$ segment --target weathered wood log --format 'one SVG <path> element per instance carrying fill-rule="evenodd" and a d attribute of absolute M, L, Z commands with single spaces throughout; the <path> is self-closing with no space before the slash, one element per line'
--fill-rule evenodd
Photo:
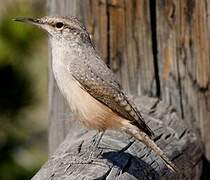
<path fill-rule="evenodd" d="M 110 130 L 105 133 L 98 147 L 93 154 L 95 158 L 93 162 L 89 164 L 81 164 L 87 160 L 92 150 L 90 145 L 96 132 L 80 128 L 76 133 L 69 132 L 66 138 L 56 151 L 43 166 L 38 173 L 34 176 L 33 180 L 43 180 L 52 179 L 50 180 L 63 179 L 79 180 L 86 179 L 105 179 L 110 180 L 119 179 L 123 180 L 128 179 L 164 179 L 197 180 L 200 178 L 202 166 L 202 155 L 201 144 L 199 140 L 191 130 L 187 128 L 183 120 L 178 117 L 174 109 L 155 98 L 141 97 L 135 99 L 135 104 L 137 104 L 146 121 L 155 133 L 155 141 L 158 145 L 177 166 L 181 172 L 177 173 L 173 173 L 168 169 L 157 155 L 140 142 L 136 141 L 131 145 L 133 139 L 129 136 L 121 132 L 112 131 Z"/>

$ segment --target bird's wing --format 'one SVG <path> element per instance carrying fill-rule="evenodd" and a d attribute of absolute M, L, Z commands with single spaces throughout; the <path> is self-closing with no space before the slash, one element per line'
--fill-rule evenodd
<path fill-rule="evenodd" d="M 128 98 L 123 91 L 113 73 L 102 60 L 98 57 L 90 57 L 85 60 L 83 64 L 79 63 L 71 64 L 71 70 L 75 71 L 72 73 L 74 77 L 89 94 L 96 99 L 110 108 L 110 109 L 126 119 L 130 120 L 131 122 L 142 130 L 151 137 L 153 134 L 152 130 L 145 124 L 144 120 L 134 104 Z"/>

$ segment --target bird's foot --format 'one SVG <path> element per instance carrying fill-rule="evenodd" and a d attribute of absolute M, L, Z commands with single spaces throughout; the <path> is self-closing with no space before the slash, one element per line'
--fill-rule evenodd
<path fill-rule="evenodd" d="M 102 131 L 98 133 L 93 136 L 90 147 L 90 150 L 95 151 L 97 150 L 98 146 L 99 145 L 102 138 L 104 134 L 104 131 Z"/>

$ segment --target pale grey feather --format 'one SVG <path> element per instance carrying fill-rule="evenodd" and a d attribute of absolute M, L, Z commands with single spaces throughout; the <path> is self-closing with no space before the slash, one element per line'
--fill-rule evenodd
<path fill-rule="evenodd" d="M 137 109 L 133 102 L 130 101 L 125 93 L 122 89 L 113 73 L 102 60 L 99 56 L 93 56 L 91 52 L 87 57 L 82 56 L 83 60 L 78 63 L 75 61 L 69 64 L 71 70 L 74 78 L 78 81 L 87 92 L 96 99 L 109 107 L 113 111 L 117 113 L 124 118 L 129 120 L 150 136 L 154 134 L 149 127 L 145 123 L 140 113 Z"/>

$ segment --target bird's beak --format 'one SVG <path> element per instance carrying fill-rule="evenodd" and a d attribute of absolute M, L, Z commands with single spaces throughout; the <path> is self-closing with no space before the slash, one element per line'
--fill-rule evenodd
<path fill-rule="evenodd" d="M 34 25 L 40 27 L 44 26 L 43 25 L 43 22 L 39 19 L 31 18 L 22 17 L 18 18 L 15 18 L 12 20 L 25 23 Z"/>
<path fill-rule="evenodd" d="M 25 17 L 21 17 L 19 18 L 15 18 L 12 20 L 25 23 L 37 26 L 38 27 L 47 32 L 48 32 L 49 35 L 52 35 L 54 29 L 47 23 L 45 18 L 31 18 Z"/>

